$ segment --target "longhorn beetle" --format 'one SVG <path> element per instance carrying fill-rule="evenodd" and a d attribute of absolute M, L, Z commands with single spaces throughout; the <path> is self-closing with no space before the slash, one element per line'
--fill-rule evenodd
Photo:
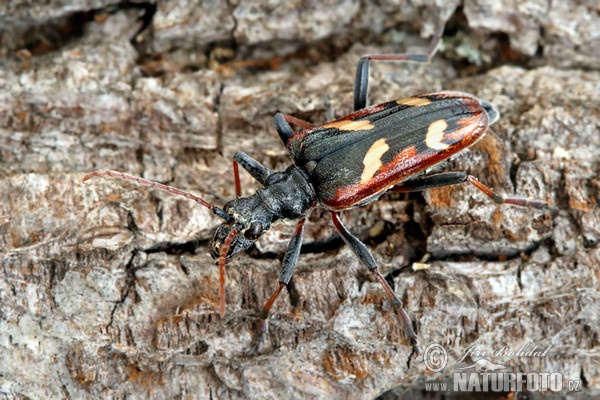
<path fill-rule="evenodd" d="M 365 205 L 374 201 L 386 191 L 411 192 L 469 182 L 498 204 L 509 204 L 540 209 L 555 209 L 543 202 L 516 198 L 504 198 L 465 172 L 448 172 L 424 175 L 420 173 L 471 146 L 484 135 L 489 125 L 499 120 L 499 113 L 492 104 L 467 93 L 444 91 L 414 96 L 367 107 L 370 60 L 428 62 L 435 52 L 444 29 L 440 29 L 434 36 L 426 55 L 408 54 L 368 55 L 361 57 L 358 63 L 354 87 L 354 113 L 319 126 L 281 113 L 275 115 L 274 124 L 294 163 L 283 172 L 273 172 L 246 154 L 238 151 L 233 157 L 236 197 L 220 208 L 199 197 L 173 187 L 112 170 L 99 170 L 84 176 L 84 181 L 94 176 L 110 176 L 133 181 L 186 197 L 208 208 L 224 221 L 217 229 L 209 246 L 212 257 L 218 259 L 220 283 L 219 290 L 221 315 L 225 314 L 225 265 L 235 254 L 247 249 L 276 221 L 282 219 L 297 220 L 296 229 L 283 258 L 277 287 L 261 311 L 257 340 L 252 349 L 258 348 L 265 334 L 270 309 L 283 288 L 289 283 L 300 253 L 306 212 L 319 205 L 330 211 L 333 224 L 344 241 L 379 282 L 403 326 L 406 338 L 418 355 L 417 340 L 411 321 L 402 304 L 379 271 L 376 262 L 367 247 L 341 223 L 339 211 Z M 241 198 L 239 165 L 264 186 L 250 196 Z M 297 125 L 303 129 L 295 133 L 289 124 Z"/>

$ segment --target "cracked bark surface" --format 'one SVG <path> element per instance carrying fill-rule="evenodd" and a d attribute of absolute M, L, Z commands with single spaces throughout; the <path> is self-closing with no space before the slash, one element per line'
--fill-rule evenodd
<path fill-rule="evenodd" d="M 85 1 L 31 6 L 27 1 L 0 5 L 0 88 L 0 398 L 169 398 L 186 396 L 193 398 L 341 398 L 413 398 L 424 397 L 424 381 L 447 381 L 469 345 L 487 351 L 506 346 L 515 350 L 526 344 L 550 349 L 545 357 L 487 357 L 514 372 L 558 372 L 585 385 L 570 398 L 588 398 L 599 392 L 598 342 L 600 242 L 600 136 L 599 9 L 590 2 L 524 3 L 473 1 L 446 4 L 442 10 L 416 2 L 365 2 L 342 0 L 335 2 L 174 2 L 152 6 L 137 2 Z M 206 248 L 218 221 L 209 211 L 187 200 L 119 180 L 97 179 L 82 184 L 84 174 L 98 168 L 113 168 L 193 191 L 220 205 L 235 195 L 230 158 L 240 149 L 276 171 L 290 163 L 272 125 L 272 116 L 280 111 L 320 124 L 332 109 L 337 118 L 351 111 L 354 68 L 361 54 L 423 50 L 434 27 L 437 16 L 448 22 L 444 48 L 430 65 L 375 64 L 372 69 L 371 104 L 439 89 L 467 91 L 496 104 L 502 117 L 486 138 L 442 167 L 447 170 L 466 170 L 500 192 L 549 201 L 561 210 L 554 219 L 546 212 L 495 205 L 468 184 L 409 195 L 389 194 L 374 204 L 342 214 L 345 225 L 366 242 L 415 323 L 421 351 L 434 342 L 447 347 L 449 366 L 438 374 L 427 370 L 422 357 L 412 359 L 381 288 L 335 234 L 327 212 L 317 208 L 307 218 L 303 251 L 288 291 L 276 301 L 265 346 L 259 354 L 247 357 L 259 311 L 276 286 L 279 263 L 294 229 L 294 223 L 277 224 L 252 250 L 229 263 L 227 274 L 227 316 L 218 315 L 218 271 Z M 242 173 L 244 194 L 252 193 L 257 184 Z M 480 357 L 470 357 L 459 366 L 470 365 Z"/>

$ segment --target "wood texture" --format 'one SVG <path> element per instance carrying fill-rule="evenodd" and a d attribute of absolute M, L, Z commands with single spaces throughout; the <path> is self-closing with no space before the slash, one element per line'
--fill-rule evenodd
<path fill-rule="evenodd" d="M 460 7 L 450 1 L 443 10 L 414 1 L 372 3 L 344 0 L 279 2 L 160 2 L 146 29 L 140 32 L 145 3 L 101 1 L 56 2 L 32 7 L 27 1 L 0 4 L 0 266 L 0 398 L 375 398 L 437 398 L 425 392 L 424 382 L 446 381 L 470 345 L 488 351 L 506 346 L 512 350 L 528 344 L 550 349 L 545 357 L 487 357 L 514 372 L 561 372 L 566 379 L 583 381 L 582 391 L 567 396 L 586 399 L 600 392 L 599 334 L 600 206 L 599 10 L 592 2 L 552 2 L 552 7 L 532 1 L 513 9 L 510 2 L 469 1 Z M 275 288 L 280 261 L 295 224 L 276 224 L 253 251 L 230 262 L 227 272 L 227 315 L 218 316 L 218 271 L 206 248 L 218 220 L 205 209 L 186 200 L 118 180 L 96 179 L 82 184 L 84 174 L 100 167 L 117 169 L 187 189 L 221 205 L 235 195 L 230 158 L 239 149 L 276 170 L 290 163 L 270 120 L 279 111 L 319 123 L 351 111 L 354 68 L 361 54 L 423 50 L 433 29 L 438 15 L 448 23 L 444 49 L 430 65 L 378 64 L 372 68 L 371 104 L 440 89 L 468 91 L 497 105 L 502 117 L 483 141 L 442 167 L 448 170 L 467 170 L 500 192 L 544 200 L 561 209 L 555 218 L 544 212 L 494 204 L 469 185 L 407 195 L 389 194 L 373 205 L 343 214 L 344 223 L 366 242 L 416 324 L 421 350 L 436 342 L 448 350 L 448 367 L 438 374 L 427 370 L 422 357 L 412 359 L 381 288 L 337 237 L 326 212 L 317 209 L 307 218 L 305 246 L 289 289 L 276 301 L 264 349 L 252 356 L 247 355 L 260 308 Z M 249 194 L 257 185 L 243 174 L 244 192 Z M 470 357 L 458 365 L 468 366 L 481 357 Z"/>

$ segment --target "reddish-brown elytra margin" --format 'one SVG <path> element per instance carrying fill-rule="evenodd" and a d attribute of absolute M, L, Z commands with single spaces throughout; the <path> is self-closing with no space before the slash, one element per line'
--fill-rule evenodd
<path fill-rule="evenodd" d="M 225 264 L 236 254 L 250 247 L 277 220 L 286 219 L 299 221 L 283 258 L 277 287 L 261 311 L 257 338 L 251 352 L 259 348 L 267 329 L 267 321 L 271 307 L 284 287 L 289 283 L 300 253 L 306 213 L 319 205 L 329 210 L 335 227 L 344 241 L 381 284 L 404 330 L 407 341 L 413 346 L 413 353 L 418 355 L 417 338 L 410 319 L 401 302 L 379 271 L 373 256 L 365 245 L 344 227 L 339 215 L 340 211 L 370 203 L 387 191 L 404 192 L 418 191 L 469 182 L 499 204 L 508 204 L 557 211 L 545 203 L 518 198 L 504 198 L 465 172 L 448 172 L 426 175 L 420 173 L 474 144 L 500 116 L 493 105 L 470 94 L 446 91 L 417 95 L 367 107 L 369 62 L 373 60 L 427 62 L 434 53 L 442 34 L 441 30 L 435 35 L 427 55 L 371 55 L 362 57 L 358 63 L 354 91 L 354 113 L 319 126 L 281 113 L 274 116 L 275 127 L 294 163 L 283 172 L 273 172 L 246 154 L 238 151 L 234 156 L 235 186 L 237 197 L 220 208 L 199 197 L 173 187 L 112 170 L 95 171 L 85 176 L 84 180 L 97 176 L 110 176 L 133 181 L 186 197 L 208 208 L 224 221 L 217 229 L 209 246 L 211 255 L 219 260 L 219 291 L 221 316 L 225 313 Z M 242 198 L 238 165 L 264 186 L 253 195 Z M 303 129 L 295 133 L 289 124 L 298 125 Z"/>

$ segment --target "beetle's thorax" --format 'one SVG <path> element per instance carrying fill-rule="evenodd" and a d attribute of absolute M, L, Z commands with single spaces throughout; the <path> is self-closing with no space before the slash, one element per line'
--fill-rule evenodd
<path fill-rule="evenodd" d="M 316 195 L 313 187 L 306 172 L 297 166 L 292 166 L 283 172 L 276 172 L 270 175 L 265 186 L 257 191 L 255 195 L 259 197 L 266 208 L 272 212 L 274 216 L 274 220 L 283 219 L 297 219 L 303 216 L 305 212 L 314 206 L 316 202 Z"/>
<path fill-rule="evenodd" d="M 252 195 L 233 200 L 225 205 L 224 212 L 229 215 L 228 220 L 218 227 L 211 244 L 211 253 L 214 258 L 219 257 L 221 247 L 231 232 L 238 232 L 231 241 L 227 250 L 227 258 L 231 258 L 239 252 L 248 248 L 265 232 L 270 228 L 272 222 L 282 219 L 299 219 L 312 207 L 316 204 L 316 195 L 306 172 L 296 166 L 291 166 L 286 171 L 272 173 L 267 179 L 265 186 Z"/>

